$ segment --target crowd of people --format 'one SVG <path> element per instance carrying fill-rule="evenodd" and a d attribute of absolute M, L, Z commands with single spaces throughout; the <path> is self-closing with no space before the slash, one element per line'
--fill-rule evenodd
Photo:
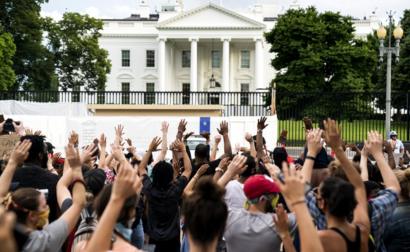
<path fill-rule="evenodd" d="M 299 158 L 291 158 L 286 152 L 286 133 L 281 135 L 278 146 L 266 146 L 263 136 L 267 118 L 263 117 L 257 121 L 257 134 L 244 133 L 248 146 L 232 149 L 229 137 L 229 125 L 225 121 L 221 123 L 216 136 L 201 132 L 207 144 L 198 144 L 192 157 L 186 142 L 190 134 L 186 132 L 187 121 L 181 119 L 175 137 L 169 137 L 168 122 L 161 123 L 161 137 L 155 136 L 141 156 L 126 135 L 126 129 L 120 125 L 114 128 L 114 143 L 107 143 L 106 131 L 86 146 L 80 146 L 77 132 L 70 132 L 64 153 L 54 153 L 51 145 L 41 131 L 26 130 L 22 123 L 9 120 L 0 123 L 1 135 L 16 134 L 21 138 L 12 152 L 2 158 L 0 182 L 0 251 L 68 251 L 132 251 L 203 252 L 226 251 L 230 252 L 299 251 L 319 252 L 324 251 L 410 251 L 410 168 L 398 167 L 392 158 L 396 151 L 400 152 L 405 148 L 394 133 L 391 142 L 384 141 L 378 132 L 370 130 L 362 148 L 344 143 L 337 123 L 330 119 L 325 120 L 323 129 L 317 129 L 306 123 L 306 144 Z M 346 154 L 346 145 L 357 153 L 351 161 Z M 217 157 L 218 149 L 223 141 L 223 154 Z M 167 152 L 172 152 L 172 159 L 167 159 Z"/>

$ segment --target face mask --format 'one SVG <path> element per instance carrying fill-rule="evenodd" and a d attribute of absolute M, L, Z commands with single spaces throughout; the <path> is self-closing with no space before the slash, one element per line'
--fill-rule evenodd
<path fill-rule="evenodd" d="M 135 217 L 127 221 L 127 227 L 131 229 L 132 229 L 132 226 L 136 219 Z"/>
<path fill-rule="evenodd" d="M 120 233 L 122 237 L 128 241 L 131 241 L 132 229 L 126 227 L 121 223 L 117 223 L 115 227 L 115 230 L 119 233 Z"/>
<path fill-rule="evenodd" d="M 48 224 L 48 219 L 50 210 L 47 206 L 47 209 L 43 211 L 39 212 L 37 212 L 38 220 L 36 224 L 36 228 L 41 229 L 46 225 Z"/>

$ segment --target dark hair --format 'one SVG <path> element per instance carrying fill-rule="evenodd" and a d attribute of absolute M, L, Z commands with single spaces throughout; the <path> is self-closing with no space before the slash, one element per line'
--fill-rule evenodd
<path fill-rule="evenodd" d="M 20 139 L 21 141 L 26 140 L 30 140 L 32 144 L 29 151 L 29 154 L 25 162 L 39 162 L 43 161 L 44 157 L 46 154 L 46 146 L 44 142 L 45 137 L 44 136 L 34 135 L 25 135 L 27 136 L 22 136 Z"/>
<path fill-rule="evenodd" d="M 273 152 L 273 154 L 274 164 L 281 169 L 282 169 L 282 163 L 285 162 L 287 163 L 288 154 L 285 149 L 286 148 L 280 147 L 276 147 Z"/>
<path fill-rule="evenodd" d="M 331 162 L 328 167 L 329 168 L 329 172 L 331 177 L 337 177 L 346 181 L 349 181 L 345 172 L 340 162 L 341 161 L 335 160 Z M 352 162 L 353 167 L 354 167 L 360 175 L 361 172 L 360 166 L 358 163 Z"/>
<path fill-rule="evenodd" d="M 109 184 L 104 186 L 104 187 L 101 191 L 96 198 L 94 202 L 93 207 L 97 215 L 98 219 L 100 219 L 110 199 L 112 190 L 113 184 Z M 129 219 L 129 212 L 134 209 L 136 208 L 138 200 L 138 196 L 132 196 L 128 198 L 127 198 L 122 208 L 119 216 L 116 221 L 117 223 L 121 223 L 126 226 Z"/>
<path fill-rule="evenodd" d="M 354 192 L 354 186 L 348 182 L 336 177 L 330 177 L 324 180 L 320 188 L 320 192 L 321 196 L 324 200 L 330 214 L 336 217 L 343 218 L 347 218 L 351 216 L 355 207 L 356 207 L 357 203 Z"/>
<path fill-rule="evenodd" d="M 105 172 L 101 169 L 93 169 L 84 173 L 84 180 L 86 184 L 87 188 L 87 191 L 92 193 L 95 196 L 97 196 L 104 186 L 106 178 Z"/>
<path fill-rule="evenodd" d="M 256 172 L 256 163 L 254 158 L 249 154 L 247 154 L 243 153 L 242 155 L 246 157 L 247 157 L 245 165 L 247 166 L 247 167 L 244 172 L 240 174 L 241 177 L 245 177 L 246 178 L 251 176 L 255 174 Z"/>
<path fill-rule="evenodd" d="M 400 184 L 401 190 L 400 194 L 405 200 L 409 200 L 410 198 L 410 168 L 405 169 L 407 170 L 399 170 L 395 171 L 395 174 Z"/>
<path fill-rule="evenodd" d="M 172 181 L 173 181 L 174 171 L 172 165 L 165 161 L 160 161 L 154 165 L 152 172 L 152 182 L 154 187 L 161 190 L 165 190 L 169 188 Z"/>
<path fill-rule="evenodd" d="M 39 198 L 41 194 L 41 192 L 33 188 L 20 188 L 11 194 L 11 199 L 12 201 L 8 208 L 14 212 L 17 216 L 17 221 L 20 223 L 25 224 L 26 221 L 29 213 L 29 211 L 38 211 L 40 203 Z"/>
<path fill-rule="evenodd" d="M 198 144 L 195 148 L 195 159 L 204 159 L 209 160 L 210 155 L 209 150 L 210 152 L 209 145 L 202 144 Z"/>
<path fill-rule="evenodd" d="M 194 189 L 194 193 L 183 200 L 182 213 L 185 219 L 185 227 L 193 241 L 201 245 L 205 246 L 207 245 L 222 234 L 225 227 L 228 214 L 228 210 L 225 202 L 223 196 L 225 192 L 224 188 L 220 187 L 213 181 L 211 177 L 201 177 L 198 181 Z"/>

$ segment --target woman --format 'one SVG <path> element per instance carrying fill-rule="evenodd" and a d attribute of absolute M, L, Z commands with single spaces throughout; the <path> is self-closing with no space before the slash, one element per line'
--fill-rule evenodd
<path fill-rule="evenodd" d="M 387 251 L 409 251 L 410 249 L 410 187 L 410 168 L 404 170 L 399 170 L 395 172 L 396 176 L 399 181 L 401 189 L 399 196 L 399 201 L 398 205 L 389 221 L 384 238 L 385 244 Z"/>

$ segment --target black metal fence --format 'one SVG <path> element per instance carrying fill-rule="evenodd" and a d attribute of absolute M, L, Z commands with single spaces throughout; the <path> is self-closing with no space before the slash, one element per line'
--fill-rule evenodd
<path fill-rule="evenodd" d="M 339 93 L 319 92 L 303 93 L 277 92 L 276 97 L 276 105 L 279 122 L 279 132 L 285 128 L 288 132 L 288 145 L 297 146 L 301 146 L 305 143 L 304 136 L 304 124 L 302 120 L 305 116 L 310 117 L 313 121 L 315 127 L 320 127 L 319 122 L 328 117 L 338 120 L 341 126 L 343 139 L 350 143 L 357 143 L 366 139 L 368 130 L 377 130 L 387 136 L 385 129 L 385 93 L 371 92 L 345 92 Z M 396 93 L 392 92 L 391 126 L 391 130 L 397 131 L 399 139 L 406 141 L 410 141 L 410 93 Z"/>
<path fill-rule="evenodd" d="M 264 92 L 144 92 L 132 91 L 128 92 L 114 91 L 46 91 L 12 91 L 8 92 L 0 92 L 0 100 L 12 100 L 36 102 L 79 102 L 89 104 L 121 104 L 148 105 L 152 104 L 159 105 L 220 105 L 224 108 L 222 112 L 223 116 L 261 116 L 269 114 L 265 106 L 265 99 L 268 93 Z"/>

